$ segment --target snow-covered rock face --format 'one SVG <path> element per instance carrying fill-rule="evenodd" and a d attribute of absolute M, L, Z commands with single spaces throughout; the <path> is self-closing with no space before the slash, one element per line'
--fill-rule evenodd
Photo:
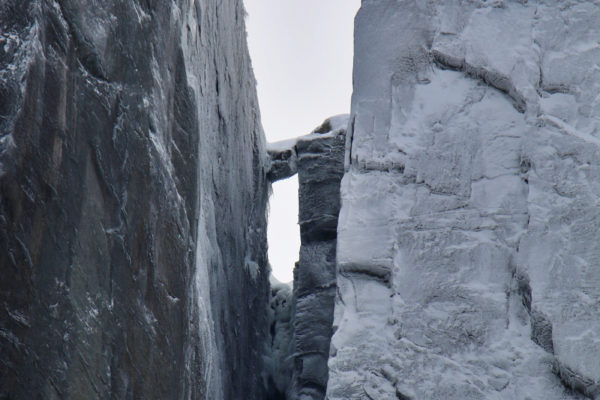
<path fill-rule="evenodd" d="M 600 1 L 427 1 L 365 0 L 356 18 L 355 42 L 354 91 L 338 232 L 338 291 L 329 365 L 328 399 L 575 399 L 600 396 L 600 249 L 596 242 L 600 232 L 600 56 Z"/>
<path fill-rule="evenodd" d="M 91 0 L 0 0 L 0 399 L 264 399 L 260 376 L 268 294 L 265 213 L 268 189 L 265 173 L 266 150 L 257 110 L 258 106 L 245 38 L 242 0 L 145 0 L 141 1 Z"/>

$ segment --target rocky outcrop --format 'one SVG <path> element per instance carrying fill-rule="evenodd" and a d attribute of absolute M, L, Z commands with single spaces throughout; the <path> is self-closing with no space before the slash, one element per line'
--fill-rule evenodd
<path fill-rule="evenodd" d="M 324 399 L 328 374 L 327 363 L 333 320 L 334 300 L 336 289 L 336 263 L 337 223 L 340 206 L 340 183 L 344 171 L 345 135 L 348 119 L 345 115 L 330 118 L 309 135 L 294 140 L 269 145 L 271 164 L 268 176 L 284 178 L 297 172 L 299 179 L 299 220 L 301 239 L 300 258 L 294 270 L 293 297 L 294 322 L 293 341 L 293 354 L 294 365 L 290 386 L 287 390 L 287 398 L 301 400 Z"/>
<path fill-rule="evenodd" d="M 345 174 L 341 186 L 342 207 L 338 225 L 338 283 L 327 395 L 329 399 L 578 399 L 599 397 L 600 361 L 600 284 L 597 237 L 600 232 L 597 213 L 600 142 L 600 68 L 599 28 L 600 4 L 587 1 L 418 1 L 364 0 L 355 23 L 354 89 Z"/>
<path fill-rule="evenodd" d="M 268 191 L 264 168 L 266 151 L 259 120 L 254 83 L 245 42 L 244 13 L 241 0 L 93 2 L 73 1 L 5 0 L 0 5 L 0 398 L 23 399 L 113 398 L 118 399 L 264 399 L 260 376 L 268 294 L 266 257 L 265 210 Z"/>
<path fill-rule="evenodd" d="M 294 326 L 295 354 L 294 352 L 295 367 L 293 378 L 293 400 L 324 399 L 328 375 L 327 362 L 332 331 L 334 300 L 336 289 L 336 251 L 337 225 L 340 206 L 340 182 L 343 175 L 346 117 L 326 121 L 316 132 L 317 138 L 303 138 L 297 142 L 299 190 L 299 219 L 301 239 L 300 258 L 294 272 L 295 317 Z"/>

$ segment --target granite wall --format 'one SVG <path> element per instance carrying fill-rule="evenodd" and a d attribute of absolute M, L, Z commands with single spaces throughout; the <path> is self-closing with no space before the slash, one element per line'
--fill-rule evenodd
<path fill-rule="evenodd" d="M 98 1 L 7 0 L 0 3 L 0 399 L 67 399 L 71 398 L 134 399 L 263 399 L 263 387 L 260 380 L 262 342 L 266 336 L 265 310 L 268 299 L 265 214 L 268 191 L 264 168 L 266 152 L 245 36 L 242 0 Z"/>

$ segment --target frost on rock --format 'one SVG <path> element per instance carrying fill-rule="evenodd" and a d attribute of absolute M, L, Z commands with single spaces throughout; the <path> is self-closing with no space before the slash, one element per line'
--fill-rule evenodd
<path fill-rule="evenodd" d="M 266 389 L 266 400 L 286 399 L 290 395 L 292 374 L 294 365 L 293 358 L 293 297 L 291 284 L 279 283 L 275 278 L 271 277 L 271 289 L 268 313 L 269 335 L 266 343 L 266 350 L 264 356 L 264 367 L 263 378 Z"/>
<path fill-rule="evenodd" d="M 308 143 L 315 141 L 326 141 L 344 134 L 348 124 L 348 114 L 342 114 L 328 118 L 318 127 L 314 131 L 307 135 L 291 139 L 284 140 L 267 144 L 267 151 L 269 157 L 267 171 L 267 178 L 272 182 L 288 178 L 298 173 L 298 150 L 297 146 L 299 142 Z M 325 160 L 324 165 L 332 164 Z M 302 147 L 310 149 L 310 145 Z M 319 156 L 314 153 L 313 158 Z"/>
<path fill-rule="evenodd" d="M 261 379 L 263 341 L 267 335 L 268 270 L 266 260 L 266 205 L 269 189 L 265 174 L 266 145 L 257 110 L 258 104 L 246 43 L 243 3 L 239 0 L 84 1 L 0 0 L 0 399 L 265 399 Z"/>
<path fill-rule="evenodd" d="M 347 143 L 346 170 L 342 183 L 337 250 L 338 269 L 334 329 L 330 352 L 327 394 L 328 399 L 573 399 L 600 398 L 600 251 L 596 241 L 600 233 L 600 69 L 600 3 L 596 1 L 414 1 L 364 0 L 355 22 L 354 90 Z"/>
<path fill-rule="evenodd" d="M 301 239 L 300 257 L 294 270 L 293 296 L 290 300 L 293 305 L 293 333 L 292 350 L 288 358 L 294 362 L 288 386 L 285 390 L 288 399 L 317 400 L 324 399 L 328 376 L 327 362 L 332 329 L 336 283 L 336 242 L 338 216 L 340 208 L 340 185 L 344 170 L 345 136 L 348 120 L 348 115 L 339 115 L 328 119 L 310 134 L 293 140 L 267 145 L 271 161 L 267 176 L 275 180 L 290 176 L 290 171 L 297 171 L 299 180 L 299 220 Z M 288 365 L 281 364 L 279 369 L 287 372 Z M 276 328 L 274 337 L 281 337 Z"/>

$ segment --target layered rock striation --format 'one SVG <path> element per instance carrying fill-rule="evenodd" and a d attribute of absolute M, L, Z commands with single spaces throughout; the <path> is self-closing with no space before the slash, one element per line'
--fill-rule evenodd
<path fill-rule="evenodd" d="M 593 1 L 416 1 L 364 0 L 355 22 L 354 88 L 345 173 L 342 183 L 337 248 L 338 271 L 336 304 L 327 393 L 328 399 L 569 399 L 600 398 L 600 270 L 597 241 L 600 228 L 598 221 L 600 141 L 600 3 Z"/>
<path fill-rule="evenodd" d="M 299 180 L 299 220 L 301 239 L 300 258 L 294 270 L 293 295 L 291 299 L 293 310 L 293 345 L 289 357 L 294 361 L 286 398 L 302 400 L 324 399 L 328 375 L 327 362 L 332 331 L 334 300 L 336 289 L 336 253 L 338 216 L 340 208 L 340 185 L 344 170 L 345 135 L 348 118 L 344 115 L 330 118 L 309 135 L 297 139 L 269 145 L 269 152 L 272 160 L 268 176 L 275 180 L 291 176 L 297 172 Z"/>
<path fill-rule="evenodd" d="M 71 398 L 134 399 L 263 399 L 260 377 L 268 295 L 265 212 L 269 186 L 264 171 L 266 152 L 258 111 L 254 81 L 245 42 L 244 13 L 241 0 L 209 1 L 71 1 L 6 0 L 0 3 L 0 399 L 67 399 Z"/>

